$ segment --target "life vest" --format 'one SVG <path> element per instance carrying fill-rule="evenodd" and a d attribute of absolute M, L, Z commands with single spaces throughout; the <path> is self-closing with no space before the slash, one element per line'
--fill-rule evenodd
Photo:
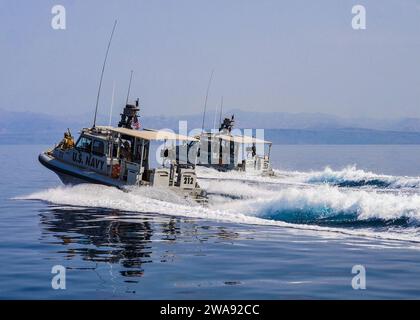
<path fill-rule="evenodd" d="M 73 137 L 71 137 L 67 139 L 67 147 L 69 148 L 73 148 L 74 146 L 74 141 Z"/>
<path fill-rule="evenodd" d="M 120 164 L 114 164 L 112 167 L 111 177 L 114 178 L 118 178 L 120 174 L 121 167 Z"/>

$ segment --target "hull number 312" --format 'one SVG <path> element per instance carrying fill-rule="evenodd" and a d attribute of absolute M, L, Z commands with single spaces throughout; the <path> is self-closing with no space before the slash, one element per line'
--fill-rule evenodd
<path fill-rule="evenodd" d="M 190 176 L 184 176 L 183 179 L 184 177 L 184 182 L 182 183 L 192 185 L 194 182 L 194 178 Z"/>

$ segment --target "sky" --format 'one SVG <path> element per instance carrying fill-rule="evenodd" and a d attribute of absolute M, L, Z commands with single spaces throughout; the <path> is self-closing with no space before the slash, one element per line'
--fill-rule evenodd
<path fill-rule="evenodd" d="M 130 70 L 134 70 L 131 98 L 139 97 L 143 115 L 168 115 L 172 116 L 202 113 L 207 85 L 212 69 L 214 73 L 208 101 L 208 109 L 215 109 L 223 95 L 225 108 L 237 108 L 245 111 L 326 113 L 346 117 L 366 117 L 381 118 L 420 117 L 420 0 L 321 0 L 317 1 L 243 0 L 55 0 L 0 0 L 0 109 L 66 115 L 93 115 L 101 69 L 109 36 L 115 19 L 118 23 L 111 46 L 99 106 L 99 114 L 106 115 L 110 110 L 113 82 L 116 88 L 114 114 L 118 113 L 126 98 Z M 66 8 L 66 30 L 55 30 L 51 27 L 52 7 L 59 4 Z M 352 6 L 360 4 L 366 8 L 366 30 L 352 29 Z"/>

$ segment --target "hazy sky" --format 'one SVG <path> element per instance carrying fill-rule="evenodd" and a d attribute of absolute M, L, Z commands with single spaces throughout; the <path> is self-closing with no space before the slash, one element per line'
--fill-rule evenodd
<path fill-rule="evenodd" d="M 93 113 L 101 67 L 114 19 L 119 19 L 108 61 L 100 103 L 100 114 L 108 114 L 113 81 L 116 82 L 116 114 L 125 100 L 130 70 L 134 69 L 135 75 L 131 92 L 133 97 L 140 96 L 144 115 L 178 115 L 201 112 L 210 71 L 215 68 L 214 79 L 209 98 L 209 109 L 214 109 L 224 94 L 225 107 L 253 111 L 320 112 L 346 116 L 389 117 L 420 116 L 420 0 L 362 0 L 348 1 L 326 0 L 315 1 L 183 0 L 117 0 L 68 0 L 46 1 L 0 0 L 0 108 L 8 110 L 71 114 Z M 351 28 L 352 10 L 354 4 L 363 4 L 367 11 L 367 29 L 355 31 Z M 56 3 L 66 7 L 66 30 L 53 30 L 51 26 L 51 9 Z"/>

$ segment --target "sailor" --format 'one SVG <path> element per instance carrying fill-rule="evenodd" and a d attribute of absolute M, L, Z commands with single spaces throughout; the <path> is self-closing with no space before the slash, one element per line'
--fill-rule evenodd
<path fill-rule="evenodd" d="M 71 134 L 69 128 L 68 131 L 64 133 L 64 137 L 60 143 L 59 142 L 59 147 L 64 150 L 73 148 L 74 146 L 74 140 Z"/>
<path fill-rule="evenodd" d="M 256 155 L 256 146 L 254 142 L 252 145 L 252 157 L 255 157 Z"/>
<path fill-rule="evenodd" d="M 226 130 L 230 133 L 234 125 L 234 115 L 232 115 L 231 119 L 227 118 L 225 118 L 221 125 L 219 129 L 219 131 Z"/>
<path fill-rule="evenodd" d="M 131 162 L 132 160 L 132 155 L 130 145 L 128 141 L 125 141 L 123 144 L 123 145 L 120 152 L 121 156 L 121 158 L 126 160 L 127 161 Z"/>

